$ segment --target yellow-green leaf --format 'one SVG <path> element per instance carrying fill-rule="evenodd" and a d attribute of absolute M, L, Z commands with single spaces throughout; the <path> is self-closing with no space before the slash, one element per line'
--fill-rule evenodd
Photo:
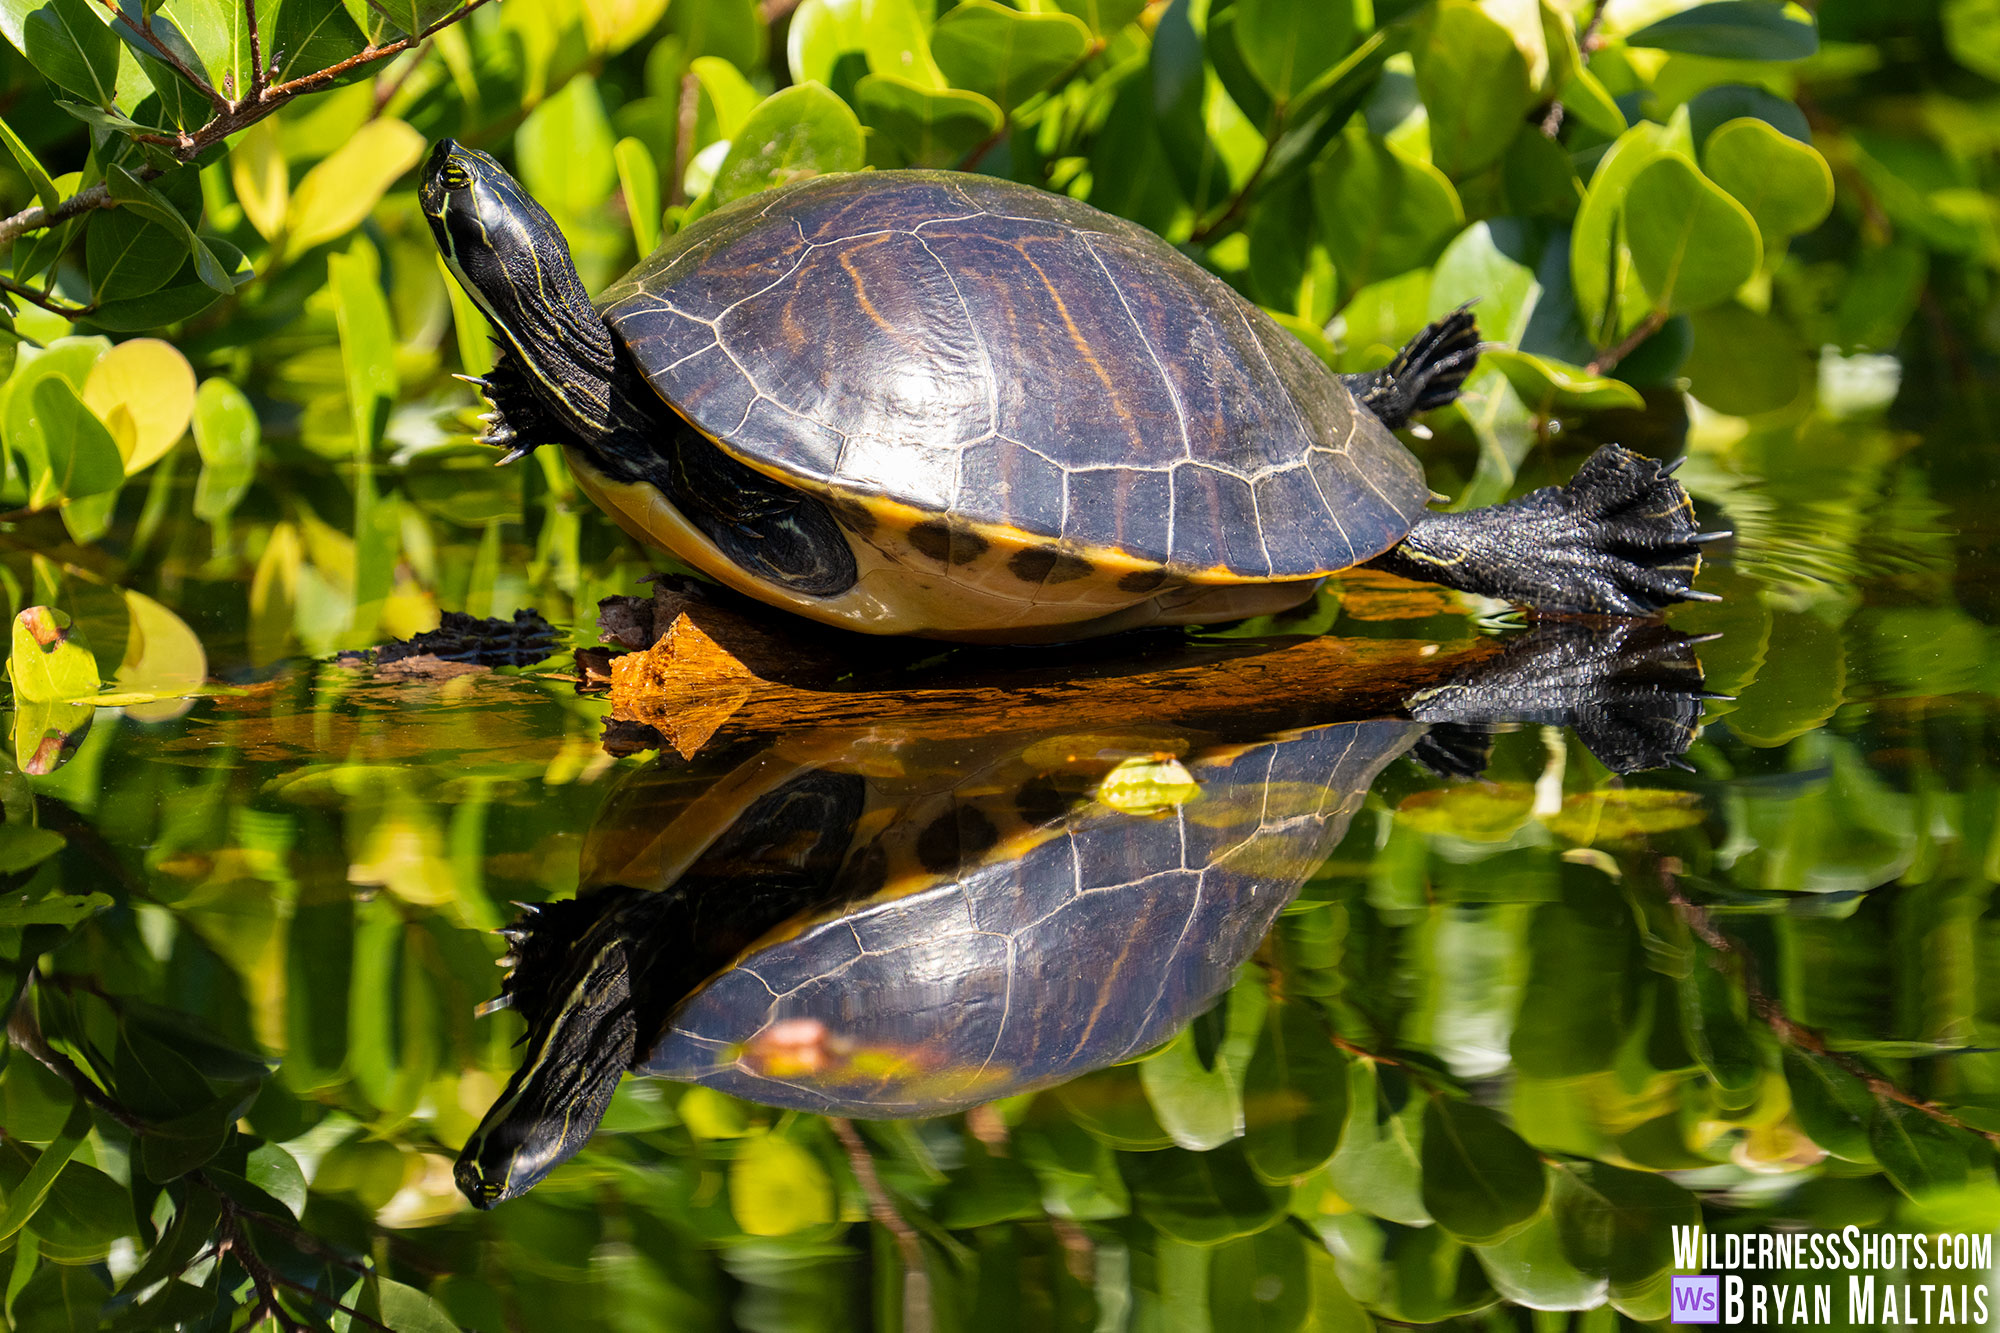
<path fill-rule="evenodd" d="M 96 362 L 84 385 L 82 400 L 109 429 L 124 463 L 125 475 L 132 475 L 152 465 L 179 441 L 190 425 L 197 391 L 194 373 L 185 356 L 169 343 L 153 338 L 138 338 L 116 345 Z"/>
<path fill-rule="evenodd" d="M 745 1140 L 729 1172 L 729 1197 L 732 1214 L 746 1233 L 758 1236 L 783 1236 L 835 1220 L 834 1191 L 827 1173 L 809 1152 L 784 1137 L 767 1134 Z"/>
<path fill-rule="evenodd" d="M 400 120 L 385 118 L 368 122 L 306 174 L 291 197 L 287 218 L 286 253 L 296 254 L 344 235 L 364 219 L 393 182 L 417 164 L 426 146 L 422 134 Z"/>

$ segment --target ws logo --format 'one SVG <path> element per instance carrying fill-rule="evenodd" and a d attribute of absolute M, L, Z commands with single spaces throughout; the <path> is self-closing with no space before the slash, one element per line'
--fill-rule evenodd
<path fill-rule="evenodd" d="M 1675 1276 L 1671 1278 L 1671 1322 L 1678 1324 L 1720 1323 L 1720 1291 L 1721 1279 L 1719 1275 L 1699 1275 L 1695 1276 Z"/>

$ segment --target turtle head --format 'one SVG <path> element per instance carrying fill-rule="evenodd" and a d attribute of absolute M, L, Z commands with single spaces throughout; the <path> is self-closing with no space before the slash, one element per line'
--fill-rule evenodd
<path fill-rule="evenodd" d="M 604 425 L 614 358 L 611 336 L 590 302 L 561 231 L 552 218 L 492 156 L 447 138 L 438 141 L 424 168 L 418 197 L 447 267 L 486 316 L 505 345 L 516 354 L 533 391 L 565 426 L 587 439 Z"/>
<path fill-rule="evenodd" d="M 527 1056 L 462 1150 L 454 1169 L 454 1180 L 470 1202 L 482 1210 L 525 1193 L 586 1143 L 599 1124 L 622 1075 L 636 1061 L 638 1028 L 633 1001 L 628 914 L 640 899 L 627 889 L 533 910 L 502 932 L 518 960 L 497 1001 L 481 1009 L 515 1008 L 527 1022 Z"/>

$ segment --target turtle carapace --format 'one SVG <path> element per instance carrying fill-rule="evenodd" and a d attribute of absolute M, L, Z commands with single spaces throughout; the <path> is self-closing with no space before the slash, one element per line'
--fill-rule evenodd
<path fill-rule="evenodd" d="M 448 266 L 497 331 L 500 363 L 481 383 L 496 410 L 486 439 L 515 453 L 559 443 L 585 490 L 633 536 L 762 601 L 853 631 L 995 641 L 1076 639 L 1144 625 L 1221 622 L 1297 606 L 1327 574 L 1369 561 L 1400 574 L 1555 611 L 1640 617 L 1692 596 L 1700 541 L 1687 495 L 1661 464 L 1608 444 L 1567 483 L 1491 509 L 1433 514 L 1420 464 L 1392 434 L 1416 413 L 1450 403 L 1479 356 L 1478 329 L 1463 309 L 1431 325 L 1382 371 L 1340 377 L 1252 304 L 1149 231 L 1061 195 L 972 173 L 885 171 L 814 177 L 722 206 L 686 226 L 592 304 L 555 222 L 491 157 L 445 139 L 426 164 L 420 198 Z"/>

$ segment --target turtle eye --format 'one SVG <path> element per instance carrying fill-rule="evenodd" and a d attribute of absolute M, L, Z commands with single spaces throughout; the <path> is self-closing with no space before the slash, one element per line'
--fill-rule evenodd
<path fill-rule="evenodd" d="M 442 184 L 448 189 L 454 190 L 468 188 L 472 183 L 470 174 L 458 160 L 448 160 L 441 169 L 439 174 Z"/>

